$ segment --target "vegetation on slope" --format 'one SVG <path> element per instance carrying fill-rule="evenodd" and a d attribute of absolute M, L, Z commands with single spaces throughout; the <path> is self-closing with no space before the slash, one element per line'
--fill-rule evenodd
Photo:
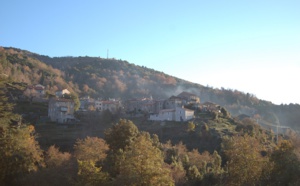
<path fill-rule="evenodd" d="M 165 99 L 173 95 L 176 95 L 183 91 L 190 92 L 200 96 L 201 102 L 210 101 L 223 106 L 235 116 L 242 114 L 254 116 L 258 119 L 266 120 L 274 125 L 279 125 L 289 126 L 299 131 L 300 111 L 300 105 L 296 104 L 284 105 L 275 105 L 270 102 L 264 101 L 257 98 L 252 94 L 240 92 L 240 91 L 221 88 L 217 89 L 188 82 L 148 68 L 137 66 L 121 60 L 100 58 L 96 57 L 57 57 L 51 58 L 47 56 L 43 56 L 26 51 L 12 48 L 0 48 L 0 74 L 4 74 L 17 81 L 31 83 L 40 83 L 46 86 L 46 89 L 52 92 L 60 88 L 67 88 L 81 96 L 88 95 L 97 98 L 106 98 L 116 97 L 124 99 L 134 98 L 149 97 Z"/>

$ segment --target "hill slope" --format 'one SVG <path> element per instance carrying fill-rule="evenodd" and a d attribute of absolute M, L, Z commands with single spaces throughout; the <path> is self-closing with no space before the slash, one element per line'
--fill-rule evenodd
<path fill-rule="evenodd" d="M 23 81 L 29 83 L 40 83 L 46 86 L 49 91 L 52 92 L 59 88 L 67 88 L 76 93 L 82 96 L 87 95 L 97 98 L 103 98 L 118 97 L 123 99 L 147 97 L 159 98 L 164 99 L 184 91 L 190 92 L 200 96 L 201 102 L 210 101 L 223 106 L 234 115 L 247 114 L 247 115 L 259 117 L 275 125 L 279 124 L 286 125 L 298 130 L 300 129 L 300 105 L 275 105 L 270 102 L 258 99 L 253 95 L 235 90 L 219 89 L 215 89 L 186 81 L 148 68 L 135 65 L 122 60 L 108 59 L 93 57 L 55 57 L 53 58 L 36 54 L 23 50 L 12 48 L 0 48 L 0 74 L 4 74 L 17 81 Z"/>

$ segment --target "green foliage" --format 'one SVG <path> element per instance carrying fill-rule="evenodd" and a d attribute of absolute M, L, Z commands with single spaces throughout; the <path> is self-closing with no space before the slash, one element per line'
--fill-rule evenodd
<path fill-rule="evenodd" d="M 296 155 L 294 146 L 292 145 L 290 141 L 284 140 L 278 145 L 278 146 L 276 150 L 272 153 L 270 160 L 272 166 L 271 167 L 271 174 L 270 178 L 267 182 L 273 185 L 299 185 L 300 183 L 299 175 L 300 173 L 300 160 L 298 156 Z"/>
<path fill-rule="evenodd" d="M 95 162 L 91 161 L 82 161 L 78 160 L 78 174 L 77 179 L 75 183 L 75 185 L 81 186 L 83 185 L 88 186 L 101 185 L 105 185 L 108 183 L 109 179 L 109 178 L 108 174 L 101 171 L 101 167 L 96 167 Z"/>
<path fill-rule="evenodd" d="M 206 151 L 201 154 L 195 149 L 189 152 L 184 144 L 180 143 L 173 146 L 169 143 L 165 144 L 164 143 L 165 161 L 166 163 L 170 164 L 172 172 L 173 178 L 176 184 L 179 184 L 197 185 L 201 184 L 208 185 L 212 183 L 220 183 L 221 178 L 224 173 L 224 171 L 221 166 L 222 159 L 220 155 L 216 151 L 212 154 L 210 154 Z M 181 165 L 184 167 L 184 171 L 180 169 Z M 186 175 L 184 180 L 182 177 L 184 173 Z"/>
<path fill-rule="evenodd" d="M 125 149 L 125 147 L 130 145 L 135 139 L 139 133 L 139 132 L 138 128 L 134 125 L 132 121 L 127 120 L 123 119 L 120 119 L 118 123 L 114 125 L 109 129 L 105 131 L 105 139 L 110 149 L 114 151 L 118 151 L 118 149 Z"/>
<path fill-rule="evenodd" d="M 74 102 L 74 110 L 77 111 L 78 110 L 80 106 L 80 102 L 78 96 L 76 94 L 72 93 L 70 94 L 64 94 L 63 97 L 67 99 L 72 99 Z"/>
<path fill-rule="evenodd" d="M 189 132 L 194 131 L 195 131 L 195 129 L 196 125 L 192 122 L 188 122 L 188 130 Z"/>
<path fill-rule="evenodd" d="M 198 183 L 199 181 L 200 183 L 203 178 L 203 174 L 202 176 L 198 169 L 195 165 L 192 165 L 192 166 L 188 168 L 187 175 L 189 182 L 189 183 L 193 185 Z"/>
<path fill-rule="evenodd" d="M 223 107 L 221 108 L 221 112 L 223 115 L 223 117 L 228 118 L 232 117 L 230 116 L 230 112 L 229 112 Z"/>
<path fill-rule="evenodd" d="M 39 165 L 43 164 L 42 156 L 42 152 L 39 147 L 36 141 L 34 136 L 32 135 L 34 131 L 34 126 L 25 126 L 18 128 L 11 128 L 3 132 L 0 137 L 0 163 L 1 167 L 0 172 L 0 181 L 9 179 L 13 176 L 20 174 L 28 173 L 32 171 L 36 171 Z"/>

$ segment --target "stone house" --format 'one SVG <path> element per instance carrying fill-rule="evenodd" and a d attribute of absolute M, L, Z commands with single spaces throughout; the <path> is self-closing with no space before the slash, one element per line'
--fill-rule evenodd
<path fill-rule="evenodd" d="M 165 100 L 164 105 L 164 109 L 175 109 L 175 108 L 184 106 L 185 104 L 184 100 L 180 97 L 175 96 L 171 96 L 169 99 Z"/>
<path fill-rule="evenodd" d="M 45 87 L 43 85 L 39 84 L 35 85 L 31 85 L 27 86 L 24 92 L 24 96 L 25 95 L 29 97 L 33 97 L 42 98 L 44 96 L 45 92 Z"/>
<path fill-rule="evenodd" d="M 108 110 L 112 113 L 115 113 L 121 109 L 122 109 L 122 106 L 121 101 L 117 100 L 107 100 L 109 101 L 103 100 L 96 100 L 95 103 L 95 109 L 101 112 L 102 111 Z"/>
<path fill-rule="evenodd" d="M 74 105 L 75 105 L 73 100 L 60 98 L 52 98 L 49 100 L 48 111 L 48 116 L 52 122 L 63 123 L 67 123 L 70 121 L 75 119 L 74 114 Z"/>
<path fill-rule="evenodd" d="M 176 96 L 182 98 L 184 100 L 185 104 L 196 104 L 200 103 L 200 98 L 194 94 L 187 92 L 183 92 L 178 95 Z"/>

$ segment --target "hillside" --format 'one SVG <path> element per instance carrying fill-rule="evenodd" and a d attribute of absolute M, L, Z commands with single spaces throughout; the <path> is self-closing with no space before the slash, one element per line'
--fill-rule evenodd
<path fill-rule="evenodd" d="M 279 124 L 284 126 L 288 126 L 300 131 L 300 105 L 296 104 L 284 105 L 275 105 L 270 102 L 258 99 L 256 96 L 236 90 L 220 89 L 216 89 L 186 81 L 145 67 L 138 66 L 122 60 L 98 58 L 99 57 L 49 57 L 14 48 L 0 48 L 0 73 L 8 76 L 16 81 L 30 83 L 28 84 L 42 83 L 50 93 L 60 88 L 67 88 L 81 96 L 88 95 L 95 98 L 102 98 L 106 99 L 111 97 L 125 99 L 133 98 L 150 97 L 164 99 L 184 91 L 190 92 L 200 96 L 201 102 L 210 101 L 223 106 L 235 116 L 242 114 L 252 116 L 275 125 Z"/>

